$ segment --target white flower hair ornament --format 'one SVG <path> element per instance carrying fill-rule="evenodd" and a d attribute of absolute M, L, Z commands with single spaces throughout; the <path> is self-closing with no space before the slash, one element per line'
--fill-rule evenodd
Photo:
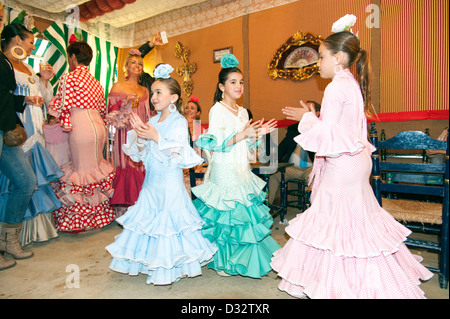
<path fill-rule="evenodd" d="M 357 18 L 355 15 L 351 14 L 346 14 L 346 15 L 342 17 L 333 24 L 332 29 L 331 31 L 334 33 L 346 31 L 353 33 L 352 28 L 356 22 Z"/>
<path fill-rule="evenodd" d="M 171 74 L 174 70 L 172 66 L 168 64 L 161 64 L 155 68 L 154 72 L 154 76 L 156 79 L 160 79 L 161 78 L 166 79 L 170 78 L 170 72 Z"/>

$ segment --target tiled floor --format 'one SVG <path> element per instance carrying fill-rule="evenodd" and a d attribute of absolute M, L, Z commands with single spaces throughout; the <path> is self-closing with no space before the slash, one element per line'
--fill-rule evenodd
<path fill-rule="evenodd" d="M 0 272 L 0 299 L 9 299 L 62 298 L 66 299 L 83 298 L 92 299 L 96 298 L 171 299 L 295 299 L 277 289 L 280 280 L 273 271 L 261 279 L 252 279 L 239 276 L 227 277 L 220 277 L 214 271 L 203 268 L 203 275 L 193 278 L 185 278 L 169 286 L 152 286 L 145 283 L 146 275 L 128 276 L 111 271 L 108 266 L 112 258 L 104 248 L 113 241 L 115 236 L 122 231 L 118 224 L 114 223 L 102 229 L 78 234 L 62 234 L 57 238 L 44 243 L 36 243 L 28 247 L 36 253 L 33 258 L 26 260 L 19 260 L 15 267 Z M 437 274 L 430 280 L 422 284 L 421 287 L 429 299 L 449 299 L 449 290 L 439 288 Z M 273 236 L 282 246 L 288 238 L 284 231 L 285 226 L 280 224 L 278 216 L 274 221 Z M 437 255 L 420 252 L 424 258 L 424 263 L 432 265 L 437 262 Z M 287 218 L 291 219 L 299 212 L 293 208 L 289 208 Z"/>

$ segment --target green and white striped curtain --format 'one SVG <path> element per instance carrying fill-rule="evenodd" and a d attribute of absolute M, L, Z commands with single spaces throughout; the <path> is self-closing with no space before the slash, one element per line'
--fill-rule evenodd
<path fill-rule="evenodd" d="M 84 40 L 91 46 L 94 54 L 89 69 L 96 79 L 99 80 L 105 90 L 105 99 L 109 91 L 116 80 L 117 72 L 116 64 L 117 60 L 118 48 L 114 46 L 109 42 L 92 35 L 83 30 L 76 30 L 83 35 Z M 43 34 L 52 44 L 45 53 L 43 61 L 50 63 L 53 67 L 56 75 L 51 82 L 55 89 L 56 89 L 61 75 L 68 70 L 66 51 L 65 52 L 70 37 L 73 33 L 73 29 L 69 29 L 65 24 L 54 22 Z M 36 52 L 40 49 L 36 44 Z"/>
<path fill-rule="evenodd" d="M 30 64 L 35 70 L 39 70 L 39 61 L 47 62 L 52 65 L 56 75 L 50 81 L 53 87 L 54 93 L 56 93 L 60 78 L 63 73 L 68 71 L 68 66 L 66 54 L 66 50 L 70 36 L 74 33 L 74 29 L 69 29 L 66 24 L 59 22 L 55 22 L 42 33 L 48 41 L 35 37 L 35 43 L 36 49 L 27 60 L 26 63 Z M 103 40 L 84 31 L 79 29 L 77 32 L 81 33 L 84 39 L 92 48 L 94 55 L 91 63 L 89 69 L 96 79 L 99 80 L 105 90 L 105 100 L 109 92 L 117 77 L 117 63 L 118 47 L 113 46 L 109 41 Z M 14 23 L 21 11 L 5 7 L 6 21 Z M 32 31 L 35 35 L 39 33 L 35 27 Z"/>

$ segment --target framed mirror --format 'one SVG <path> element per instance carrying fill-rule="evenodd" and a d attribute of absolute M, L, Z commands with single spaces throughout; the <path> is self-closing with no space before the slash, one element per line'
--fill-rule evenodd
<path fill-rule="evenodd" d="M 299 81 L 304 80 L 309 78 L 318 72 L 317 62 L 319 57 L 318 50 L 321 43 L 324 39 L 319 35 L 314 35 L 310 33 L 304 33 L 299 31 L 291 37 L 276 51 L 272 60 L 269 65 L 268 70 L 269 77 L 273 79 L 281 78 L 284 79 L 290 79 Z"/>

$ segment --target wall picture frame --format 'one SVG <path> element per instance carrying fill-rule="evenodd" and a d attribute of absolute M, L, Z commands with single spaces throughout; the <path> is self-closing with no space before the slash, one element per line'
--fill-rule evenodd
<path fill-rule="evenodd" d="M 324 40 L 322 36 L 313 34 L 308 32 L 305 33 L 298 31 L 283 44 L 279 48 L 275 53 L 273 58 L 268 67 L 268 73 L 270 78 L 275 79 L 279 78 L 300 81 L 307 79 L 318 73 L 319 73 L 317 62 L 319 57 L 318 50 L 321 43 Z"/>
<path fill-rule="evenodd" d="M 219 63 L 222 56 L 229 53 L 233 53 L 233 47 L 232 46 L 228 47 L 219 49 L 213 50 L 213 62 L 215 63 Z"/>

